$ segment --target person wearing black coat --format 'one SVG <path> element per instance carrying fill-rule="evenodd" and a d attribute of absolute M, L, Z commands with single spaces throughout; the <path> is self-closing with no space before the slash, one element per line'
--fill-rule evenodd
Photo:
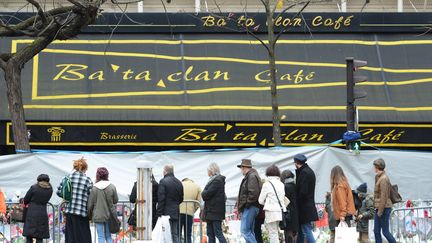
<path fill-rule="evenodd" d="M 170 217 L 169 222 L 170 220 L 171 234 L 173 239 L 173 243 L 180 243 L 179 230 L 179 206 L 183 199 L 184 194 L 183 190 L 183 186 L 180 180 L 177 179 L 174 175 L 174 169 L 173 165 L 165 165 L 163 172 L 164 177 L 160 180 L 158 188 L 158 195 L 157 214 L 156 212 L 157 217 L 164 215 L 169 215 Z"/>
<path fill-rule="evenodd" d="M 221 226 L 222 222 L 225 218 L 225 204 L 226 200 L 225 189 L 225 177 L 220 174 L 220 170 L 219 166 L 215 163 L 211 163 L 208 168 L 208 172 L 209 180 L 201 194 L 204 202 L 203 220 L 205 220 L 207 224 L 207 229 L 208 243 L 215 243 L 215 238 L 217 238 L 220 243 L 226 243 L 226 240 L 223 234 Z"/>
<path fill-rule="evenodd" d="M 23 234 L 26 238 L 26 243 L 32 243 L 35 237 L 37 243 L 42 243 L 42 239 L 46 239 L 50 238 L 48 217 L 47 210 L 47 204 L 52 196 L 53 190 L 51 184 L 49 183 L 50 179 L 48 175 L 42 174 L 37 177 L 37 183 L 31 186 L 27 192 L 24 198 L 24 204 L 27 205 L 27 211 L 25 215 Z"/>
<path fill-rule="evenodd" d="M 287 227 L 283 229 L 285 238 L 285 243 L 294 243 L 299 226 L 298 219 L 297 203 L 296 190 L 296 186 L 294 182 L 294 174 L 289 170 L 284 170 L 281 174 L 281 180 L 284 184 L 285 195 L 289 200 L 290 202 L 287 208 L 287 212 L 289 212 L 292 221 L 287 222 Z"/>
<path fill-rule="evenodd" d="M 315 187 L 316 179 L 315 174 L 311 168 L 306 164 L 307 159 L 305 155 L 301 154 L 297 154 L 294 158 L 294 163 L 296 167 L 296 186 L 297 206 L 299 218 L 299 233 L 297 239 L 297 243 L 304 243 L 304 239 L 306 239 L 307 243 L 316 243 L 312 233 L 312 226 L 311 222 L 318 220 L 318 216 L 315 204 Z"/>
<path fill-rule="evenodd" d="M 157 221 L 156 211 L 156 207 L 158 199 L 158 184 L 153 175 L 151 176 L 152 188 L 152 228 L 153 230 L 155 226 Z M 137 197 L 137 182 L 135 182 L 130 195 L 129 198 L 130 203 L 136 203 Z M 134 209 L 131 214 L 129 219 L 128 220 L 128 224 L 134 228 L 136 227 L 136 208 L 137 206 L 135 205 Z"/>

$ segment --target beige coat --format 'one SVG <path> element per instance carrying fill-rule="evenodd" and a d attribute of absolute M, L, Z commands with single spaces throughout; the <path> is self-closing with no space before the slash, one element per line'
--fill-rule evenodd
<path fill-rule="evenodd" d="M 378 172 L 375 178 L 374 199 L 374 207 L 378 210 L 377 212 L 378 216 L 382 216 L 383 212 L 385 208 L 392 208 L 393 205 L 390 198 L 391 183 L 388 177 L 384 171 L 379 171 L 381 172 Z"/>
<path fill-rule="evenodd" d="M 201 202 L 202 201 L 201 194 L 202 191 L 200 187 L 193 181 L 187 178 L 182 181 L 182 182 L 184 190 L 184 195 L 183 199 L 184 201 L 189 200 L 196 200 Z M 188 203 L 184 202 L 180 204 L 180 213 L 182 214 L 186 214 L 192 216 L 193 216 L 196 211 L 199 207 L 199 204 L 195 203 L 188 202 Z"/>

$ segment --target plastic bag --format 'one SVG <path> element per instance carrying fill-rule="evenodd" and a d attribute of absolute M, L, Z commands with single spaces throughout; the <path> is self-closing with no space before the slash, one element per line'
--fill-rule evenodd
<path fill-rule="evenodd" d="M 335 232 L 335 243 L 357 243 L 358 241 L 358 232 L 356 231 L 356 227 L 349 227 L 346 222 L 341 221 L 343 222 L 338 223 L 340 224 L 336 227 Z"/>
<path fill-rule="evenodd" d="M 152 233 L 152 242 L 159 243 L 172 243 L 171 229 L 170 228 L 169 216 L 163 216 L 159 217 L 155 226 Z"/>

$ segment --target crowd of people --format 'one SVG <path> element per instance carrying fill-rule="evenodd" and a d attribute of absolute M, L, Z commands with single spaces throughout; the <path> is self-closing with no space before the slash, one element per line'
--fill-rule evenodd
<path fill-rule="evenodd" d="M 280 243 L 279 231 L 284 230 L 284 242 L 289 243 L 314 243 L 313 222 L 319 220 L 315 202 L 315 187 L 316 179 L 314 171 L 308 166 L 306 156 L 298 153 L 294 158 L 295 174 L 289 170 L 282 171 L 275 165 L 269 166 L 265 172 L 266 179 L 262 180 L 250 159 L 242 159 L 238 166 L 243 176 L 239 189 L 236 206 L 240 219 L 240 232 L 246 243 L 263 243 L 261 228 L 262 223 L 267 230 L 270 243 Z M 191 230 L 195 212 L 200 208 L 198 204 L 183 202 L 192 200 L 204 203 L 200 218 L 206 222 L 206 234 L 209 243 L 215 243 L 216 239 L 221 243 L 227 243 L 222 228 L 226 208 L 225 179 L 216 163 L 211 163 L 207 169 L 208 181 L 203 190 L 191 179 L 185 178 L 181 181 L 175 177 L 173 165 L 165 165 L 163 169 L 163 177 L 158 184 L 152 175 L 153 195 L 153 228 L 161 215 L 169 215 L 173 243 L 180 243 L 182 232 L 185 243 L 191 243 Z M 108 223 L 111 213 L 115 212 L 115 206 L 118 201 L 117 189 L 109 180 L 109 171 L 104 167 L 97 168 L 95 184 L 86 174 L 88 166 L 85 158 L 74 160 L 72 173 L 58 186 L 56 194 L 68 200 L 64 213 L 66 219 L 65 236 L 66 243 L 91 243 L 91 237 L 89 220 L 95 223 L 99 243 L 112 242 Z M 353 191 L 341 166 L 336 166 L 331 170 L 329 182 L 331 190 L 326 197 L 326 205 L 331 233 L 331 242 L 334 242 L 335 228 L 342 222 L 350 225 L 353 220 L 357 221 L 357 229 L 360 234 L 360 243 L 368 242 L 368 221 L 374 219 L 375 242 L 382 243 L 381 232 L 389 243 L 397 242 L 389 231 L 389 220 L 392 204 L 390 197 L 391 184 L 388 176 L 385 172 L 385 162 L 381 158 L 372 162 L 376 172 L 374 194 L 367 194 L 367 183 L 362 184 Z M 26 209 L 23 236 L 27 237 L 27 242 L 41 242 L 49 237 L 48 215 L 45 209 L 53 191 L 48 174 L 41 174 L 27 192 L 24 198 Z M 6 211 L 4 196 L 0 190 L 0 217 L 4 218 Z M 136 227 L 136 208 L 128 220 L 130 227 Z M 136 203 L 137 186 L 135 181 L 129 200 Z M 66 186 L 70 186 L 70 194 L 67 199 L 64 191 Z"/>

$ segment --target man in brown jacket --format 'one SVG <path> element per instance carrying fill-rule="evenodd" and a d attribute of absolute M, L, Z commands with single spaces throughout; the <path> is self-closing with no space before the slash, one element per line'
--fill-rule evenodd
<path fill-rule="evenodd" d="M 375 243 L 382 243 L 381 230 L 383 234 L 389 243 L 396 243 L 396 241 L 389 231 L 389 224 L 391 209 L 393 205 L 390 199 L 390 195 L 391 185 L 389 178 L 384 170 L 386 165 L 384 160 L 380 158 L 373 162 L 376 174 L 375 178 L 374 199 L 375 214 L 374 221 L 374 227 Z"/>
<path fill-rule="evenodd" d="M 258 199 L 260 194 L 261 188 L 261 179 L 259 176 L 257 171 L 252 167 L 252 163 L 250 159 L 243 159 L 240 165 L 236 166 L 241 169 L 241 171 L 244 177 L 240 185 L 237 204 L 238 210 L 241 215 L 241 228 L 240 228 L 242 236 L 244 237 L 247 243 L 257 243 L 254 232 L 255 219 L 258 214 L 259 210 L 259 206 Z"/>

